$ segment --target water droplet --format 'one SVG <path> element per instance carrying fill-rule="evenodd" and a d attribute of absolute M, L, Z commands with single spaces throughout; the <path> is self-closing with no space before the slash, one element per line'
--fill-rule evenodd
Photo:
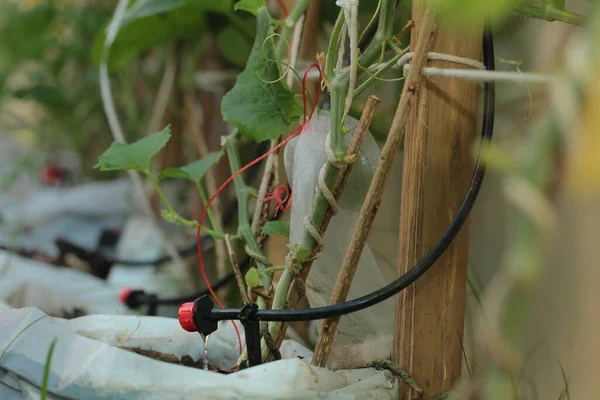
<path fill-rule="evenodd" d="M 204 342 L 203 361 L 203 370 L 208 370 L 207 345 L 210 335 L 206 335 L 204 338 Z"/>

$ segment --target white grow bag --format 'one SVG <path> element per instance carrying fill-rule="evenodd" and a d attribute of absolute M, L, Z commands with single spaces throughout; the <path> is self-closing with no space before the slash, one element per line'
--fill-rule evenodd
<path fill-rule="evenodd" d="M 33 306 L 52 316 L 62 316 L 65 311 L 70 312 L 76 309 L 80 309 L 86 314 L 137 314 L 119 302 L 119 294 L 125 284 L 135 287 L 142 287 L 152 292 L 156 291 L 165 295 L 170 296 L 178 294 L 176 283 L 167 275 L 154 275 L 153 279 L 136 276 L 132 273 L 144 268 L 135 267 L 129 277 L 131 282 L 115 282 L 105 281 L 79 270 L 51 265 L 26 258 L 0 250 L 0 300 L 16 308 Z M 163 306 L 158 309 L 160 315 L 175 315 L 174 307 Z"/>
<path fill-rule="evenodd" d="M 16 308 L 32 306 L 36 306 L 48 314 L 56 316 L 63 315 L 63 311 L 71 311 L 77 308 L 82 310 L 87 314 L 129 314 L 133 312 L 121 304 L 117 298 L 122 286 L 112 285 L 100 279 L 78 270 L 50 265 L 32 260 L 4 251 L 0 251 L 0 300 Z"/>
<path fill-rule="evenodd" d="M 175 319 L 156 317 L 110 316 L 88 316 L 68 321 L 49 317 L 36 308 L 12 309 L 0 309 L 0 351 L 5 352 L 0 364 L 0 398 L 9 400 L 38 398 L 48 351 L 53 340 L 57 339 L 50 367 L 48 390 L 51 398 L 100 399 L 290 399 L 398 399 L 397 382 L 390 372 L 367 368 L 334 372 L 329 370 L 310 366 L 306 361 L 295 356 L 301 354 L 310 355 L 309 351 L 292 342 L 284 343 L 283 354 L 286 359 L 258 366 L 227 375 L 158 361 L 111 345 L 159 351 L 180 357 L 186 355 L 198 362 L 203 352 L 203 344 L 199 334 L 183 332 Z M 237 358 L 238 347 L 229 323 L 222 323 L 208 343 L 208 359 L 214 364 L 228 364 Z"/>

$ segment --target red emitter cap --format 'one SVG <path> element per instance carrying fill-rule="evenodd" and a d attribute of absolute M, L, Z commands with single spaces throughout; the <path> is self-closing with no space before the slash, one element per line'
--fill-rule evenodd
<path fill-rule="evenodd" d="M 181 327 L 185 330 L 189 332 L 197 332 L 198 330 L 194 321 L 195 302 L 187 302 L 182 305 L 179 309 L 178 315 L 178 319 Z"/>
<path fill-rule="evenodd" d="M 127 305 L 128 298 L 131 293 L 133 290 L 132 288 L 128 287 L 124 287 L 120 292 L 118 297 L 121 304 L 126 305 Z"/>

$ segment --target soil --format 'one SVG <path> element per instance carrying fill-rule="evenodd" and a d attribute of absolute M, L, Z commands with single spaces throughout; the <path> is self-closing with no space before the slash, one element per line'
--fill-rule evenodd
<path fill-rule="evenodd" d="M 137 348 L 125 347 L 121 347 L 122 349 L 133 352 L 152 359 L 169 363 L 174 364 L 181 365 L 193 368 L 202 369 L 203 365 L 202 360 L 197 362 L 187 355 L 180 359 L 172 355 L 151 350 L 146 350 Z M 228 372 L 219 370 L 214 366 L 209 363 L 208 366 L 208 370 L 210 371 L 222 373 L 230 373 Z"/>

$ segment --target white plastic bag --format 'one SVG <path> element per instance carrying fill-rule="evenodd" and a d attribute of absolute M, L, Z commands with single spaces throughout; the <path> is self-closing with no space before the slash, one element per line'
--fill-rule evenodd
<path fill-rule="evenodd" d="M 0 395 L 4 399 L 38 398 L 48 351 L 52 341 L 56 342 L 50 366 L 48 389 L 50 396 L 78 399 L 217 399 L 373 399 L 398 399 L 397 381 L 389 371 L 378 371 L 370 368 L 335 372 L 311 366 L 304 360 L 295 357 L 258 366 L 227 375 L 155 360 L 102 342 L 125 344 L 197 358 L 203 349 L 199 334 L 182 331 L 176 320 L 153 317 L 112 317 L 92 316 L 70 321 L 50 318 L 35 308 L 19 309 L 0 309 L 0 350 L 6 351 L 0 365 Z M 208 357 L 238 357 L 237 343 L 232 345 L 230 335 L 220 336 L 221 327 L 215 334 L 214 342 L 209 342 Z M 214 349 L 221 345 L 220 354 Z"/>
<path fill-rule="evenodd" d="M 36 186 L 30 187 L 26 196 L 16 193 L 9 193 L 2 196 L 0 202 L 3 206 L 1 217 L 7 223 L 12 225 L 16 223 L 28 226 L 35 226 L 53 217 L 63 214 L 76 214 L 94 216 L 107 216 L 130 213 L 135 210 L 131 185 L 128 180 L 121 179 L 113 181 L 88 183 L 68 188 L 60 188 Z"/>
<path fill-rule="evenodd" d="M 78 309 L 85 313 L 124 314 L 133 313 L 128 308 L 119 303 L 118 296 L 121 286 L 111 285 L 100 279 L 78 270 L 50 265 L 18 256 L 5 251 L 0 251 L 0 300 L 16 308 L 31 306 L 36 306 L 48 314 L 56 316 L 61 316 Z"/>
<path fill-rule="evenodd" d="M 373 173 L 380 156 L 379 148 L 371 135 L 367 133 L 357 160 L 354 164 L 339 204 L 340 210 L 332 219 L 324 237 L 324 248 L 313 264 L 307 280 L 307 297 L 311 307 L 321 307 L 328 304 L 344 257 L 356 225 L 362 204 L 372 179 Z M 290 230 L 290 244 L 299 243 L 304 229 L 303 220 L 309 213 L 318 185 L 319 172 L 327 160 L 325 145 L 331 122 L 329 112 L 320 111 L 305 127 L 303 133 L 289 143 L 285 150 L 285 166 L 293 191 Z M 389 358 L 392 352 L 394 320 L 394 302 L 392 298 L 376 305 L 341 318 L 327 366 L 335 369 L 361 367 L 372 360 Z M 347 300 L 360 297 L 384 286 L 396 275 L 395 259 L 391 264 L 378 261 L 367 244 L 364 249 Z M 345 138 L 348 144 L 358 121 L 348 117 L 346 123 L 351 131 Z"/>

